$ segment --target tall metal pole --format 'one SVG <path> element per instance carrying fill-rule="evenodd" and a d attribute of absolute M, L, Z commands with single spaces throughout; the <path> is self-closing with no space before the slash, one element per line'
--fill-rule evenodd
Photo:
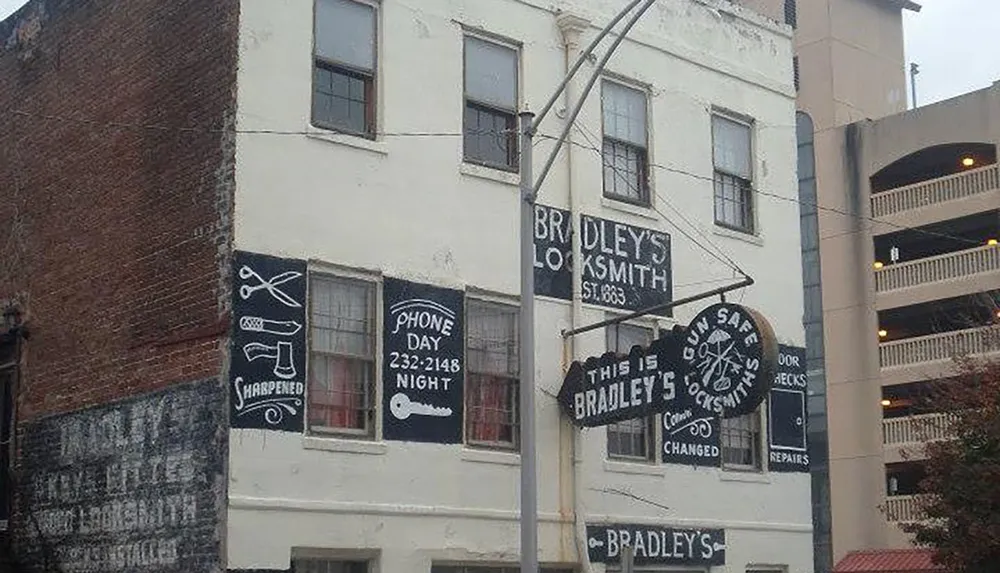
<path fill-rule="evenodd" d="M 534 219 L 535 197 L 532 163 L 533 112 L 525 111 L 519 114 L 520 154 L 520 244 L 521 248 L 520 261 L 521 280 L 519 350 L 520 404 L 521 500 L 520 515 L 521 547 L 521 573 L 538 573 L 537 471 L 536 466 L 534 326 Z"/>
<path fill-rule="evenodd" d="M 916 76 L 919 73 L 919 65 L 915 62 L 910 64 L 910 76 L 911 84 L 912 104 L 912 108 L 917 108 Z"/>

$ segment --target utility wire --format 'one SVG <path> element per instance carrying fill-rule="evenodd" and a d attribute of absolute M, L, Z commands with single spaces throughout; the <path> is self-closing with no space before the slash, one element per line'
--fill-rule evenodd
<path fill-rule="evenodd" d="M 164 125 L 120 122 L 109 122 L 29 112 L 21 110 L 11 110 L 7 113 L 19 116 L 59 122 L 69 122 L 98 127 L 125 129 L 139 129 L 166 132 L 197 133 L 229 133 L 259 135 L 275 135 L 300 136 L 328 132 L 347 135 L 358 135 L 353 133 L 339 130 L 318 129 L 309 131 L 300 130 L 248 129 L 190 127 L 168 126 Z M 947 239 L 968 244 L 980 245 L 977 241 L 938 232 L 903 225 L 880 219 L 772 193 L 754 187 L 752 191 L 758 195 L 788 202 L 792 202 L 848 217 L 934 237 Z M 511 134 L 512 130 L 470 130 L 465 132 L 423 131 L 401 132 L 377 132 L 372 135 L 388 137 L 411 137 L 416 138 L 429 137 L 463 137 L 468 134 Z M 677 168 L 649 162 L 649 167 L 714 183 L 714 178 Z M 573 141 L 567 141 L 572 145 L 601 152 L 598 148 Z M 829 238 L 863 231 L 863 229 L 831 235 Z M 554 136 L 538 133 L 539 138 L 556 139 Z"/>
<path fill-rule="evenodd" d="M 976 241 L 943 233 L 916 228 L 891 222 L 876 218 L 818 204 L 761 190 L 753 186 L 752 191 L 759 195 L 815 208 L 819 210 L 831 212 L 847 217 L 854 218 L 868 222 L 886 225 L 903 230 L 911 231 L 939 238 L 943 238 L 975 245 L 981 245 Z M 702 175 L 681 169 L 650 162 L 648 166 L 668 172 L 682 175 L 714 183 L 714 177 Z M 567 142 L 572 145 L 589 149 L 600 153 L 600 149 L 577 142 Z M 539 137 L 548 138 L 553 137 L 539 133 Z"/>
<path fill-rule="evenodd" d="M 744 277 L 749 276 L 739 265 L 720 248 L 704 235 L 701 236 L 714 248 L 716 252 L 706 247 L 676 224 L 653 204 L 649 206 L 660 215 L 665 221 L 693 243 L 724 265 L 730 267 Z M 603 159 L 603 155 L 592 140 L 587 130 L 580 125 L 573 124 L 581 134 L 591 145 L 582 147 L 592 150 Z M 665 203 L 680 215 L 682 219 L 694 228 L 697 233 L 702 234 L 688 219 L 664 199 Z M 642 195 L 631 181 L 626 181 L 631 191 L 635 192 L 637 196 Z M 551 137 L 539 134 L 541 138 L 549 139 Z M 575 143 L 567 139 L 568 143 Z"/>

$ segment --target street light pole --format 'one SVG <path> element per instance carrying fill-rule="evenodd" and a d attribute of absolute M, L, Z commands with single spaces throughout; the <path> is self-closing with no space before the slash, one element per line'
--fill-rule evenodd
<path fill-rule="evenodd" d="M 532 163 L 533 112 L 523 111 L 519 115 L 520 155 L 520 259 L 521 289 L 519 327 L 520 427 L 521 475 L 521 573 L 538 573 L 536 437 L 535 428 L 534 305 L 534 219 L 535 197 Z"/>
<path fill-rule="evenodd" d="M 656 0 L 632 0 L 601 31 L 593 40 L 548 100 L 538 117 L 528 111 L 520 112 L 518 130 L 520 149 L 519 165 L 520 177 L 520 271 L 521 285 L 519 331 L 519 407 L 521 467 L 520 486 L 521 573 L 538 573 L 538 538 L 537 475 L 535 413 L 534 260 L 534 216 L 536 195 L 553 164 L 573 124 L 592 88 L 611 56 L 635 24 Z M 630 19 L 598 63 L 578 102 L 566 120 L 566 124 L 554 146 L 536 183 L 532 167 L 532 142 L 539 125 L 570 81 L 599 43 L 610 33 L 612 28 L 641 3 L 641 7 Z"/>

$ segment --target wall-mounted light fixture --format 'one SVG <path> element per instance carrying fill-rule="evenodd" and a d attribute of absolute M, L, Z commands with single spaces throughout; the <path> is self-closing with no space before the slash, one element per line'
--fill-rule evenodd
<path fill-rule="evenodd" d="M 998 245 L 998 240 L 994 238 L 991 238 L 986 241 L 987 246 L 994 246 Z"/>
<path fill-rule="evenodd" d="M 878 334 L 879 338 L 883 338 L 887 337 L 888 333 L 887 330 L 883 329 L 878 330 Z"/>
<path fill-rule="evenodd" d="M 891 400 L 887 399 L 882 399 L 881 402 L 880 402 L 883 407 L 887 407 L 891 405 Z"/>
<path fill-rule="evenodd" d="M 970 167 L 974 166 L 976 162 L 974 158 L 970 156 L 966 156 L 961 159 L 961 164 L 965 167 Z"/>
<path fill-rule="evenodd" d="M 880 261 L 875 261 L 873 264 L 873 268 L 877 270 L 883 268 L 884 266 L 884 264 Z"/>

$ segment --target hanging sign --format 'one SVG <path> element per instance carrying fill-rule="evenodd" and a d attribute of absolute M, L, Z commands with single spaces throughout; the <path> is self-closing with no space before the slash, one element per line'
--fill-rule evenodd
<path fill-rule="evenodd" d="M 709 413 L 698 407 L 690 395 L 682 392 L 672 406 L 662 414 L 662 453 L 663 463 L 672 464 L 719 467 L 721 460 L 721 419 L 715 414 Z"/>
<path fill-rule="evenodd" d="M 672 301 L 671 251 L 669 235 L 661 231 L 639 227 L 581 214 L 581 242 L 582 270 L 581 297 L 583 302 L 619 309 L 639 310 Z M 670 311 L 664 311 L 663 316 L 671 316 Z"/>
<path fill-rule="evenodd" d="M 634 550 L 634 564 L 642 565 L 725 566 L 726 555 L 725 534 L 724 529 L 681 529 L 642 525 L 607 524 L 586 526 L 590 563 L 618 564 L 621 560 L 622 546 L 631 546 Z"/>
<path fill-rule="evenodd" d="M 306 338 L 305 325 L 306 283 L 306 261 L 279 258 L 236 250 L 234 257 L 233 320 L 230 373 L 230 423 L 232 428 L 255 428 L 301 432 L 303 428 L 303 410 L 305 390 Z"/>
<path fill-rule="evenodd" d="M 733 417 L 754 411 L 768 395 L 777 359 L 777 345 L 770 324 L 757 312 L 737 304 L 717 303 L 700 312 L 686 329 L 678 327 L 646 348 L 634 347 L 626 358 L 609 353 L 570 365 L 558 396 L 559 403 L 575 425 L 585 427 L 599 426 L 661 412 L 671 412 L 692 420 L 713 417 Z"/>
<path fill-rule="evenodd" d="M 777 372 L 770 394 L 769 413 L 769 469 L 778 472 L 809 472 L 809 460 L 807 438 L 807 411 L 806 407 L 807 379 L 805 364 L 805 348 L 780 345 Z"/>
<path fill-rule="evenodd" d="M 765 318 L 754 310 L 732 303 L 716 303 L 703 310 L 693 319 L 686 332 L 682 352 L 682 359 L 687 370 L 684 391 L 694 398 L 697 405 L 705 411 L 727 418 L 735 417 L 753 412 L 767 396 L 775 373 L 778 351 L 778 345 L 771 326 Z"/>
<path fill-rule="evenodd" d="M 445 443 L 461 443 L 463 435 L 464 326 L 464 292 L 386 277 L 383 283 L 384 307 L 383 322 L 383 436 L 387 440 Z"/>
<path fill-rule="evenodd" d="M 572 244 L 571 240 L 572 228 L 572 219 L 569 211 L 543 205 L 536 203 L 534 222 L 534 260 L 535 294 L 566 300 L 572 300 L 572 268 L 571 264 Z"/>
<path fill-rule="evenodd" d="M 593 427 L 641 417 L 661 411 L 674 401 L 681 374 L 675 369 L 679 364 L 680 338 L 674 333 L 669 333 L 655 341 L 647 348 L 635 346 L 624 356 L 609 352 L 598 358 L 594 356 L 583 363 L 577 361 L 571 365 L 557 397 L 560 404 L 576 425 L 583 427 Z"/>

